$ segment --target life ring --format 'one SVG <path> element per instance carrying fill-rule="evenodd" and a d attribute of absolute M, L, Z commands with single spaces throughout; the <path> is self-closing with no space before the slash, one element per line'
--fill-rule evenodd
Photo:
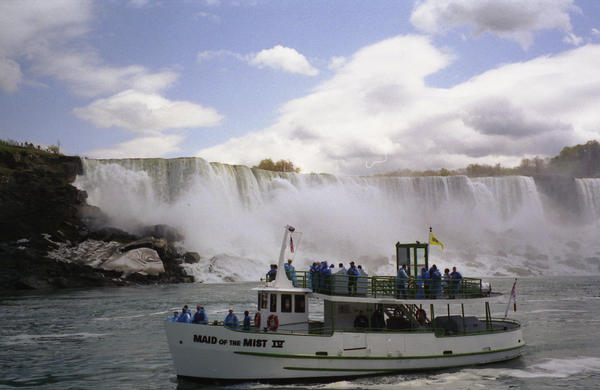
<path fill-rule="evenodd" d="M 256 328 L 260 328 L 261 322 L 261 314 L 260 312 L 256 312 L 254 318 L 254 325 Z"/>
<path fill-rule="evenodd" d="M 268 317 L 267 322 L 267 326 L 268 330 L 274 331 L 277 330 L 277 329 L 279 325 L 279 320 L 277 315 L 272 314 Z"/>
<path fill-rule="evenodd" d="M 424 325 L 427 319 L 425 310 L 421 309 L 418 309 L 416 312 L 415 316 L 418 323 L 422 325 Z"/>

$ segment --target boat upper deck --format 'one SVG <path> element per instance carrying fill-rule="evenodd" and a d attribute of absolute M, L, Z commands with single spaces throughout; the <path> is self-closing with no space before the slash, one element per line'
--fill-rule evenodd
<path fill-rule="evenodd" d="M 318 294 L 341 298 L 346 297 L 356 300 L 361 298 L 380 299 L 384 298 L 408 300 L 422 302 L 428 300 L 457 299 L 461 300 L 468 299 L 479 299 L 502 295 L 491 292 L 491 285 L 477 278 L 468 278 L 444 280 L 438 279 L 416 279 L 412 277 L 405 279 L 398 278 L 394 276 L 353 276 L 342 274 L 335 274 L 325 275 L 317 273 L 311 273 L 304 271 L 294 271 L 290 276 L 295 287 L 309 289 Z"/>

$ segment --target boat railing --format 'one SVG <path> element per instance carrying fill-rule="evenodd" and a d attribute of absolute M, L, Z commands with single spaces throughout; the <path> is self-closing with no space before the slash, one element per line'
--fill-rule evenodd
<path fill-rule="evenodd" d="M 342 296 L 389 297 L 408 299 L 463 298 L 478 298 L 489 296 L 490 292 L 485 290 L 481 279 L 475 278 L 449 279 L 416 279 L 412 277 L 405 279 L 392 276 L 354 276 L 342 274 L 327 274 L 311 273 L 304 271 L 295 271 L 292 279 L 295 287 L 311 289 L 315 292 L 330 295 Z"/>
<path fill-rule="evenodd" d="M 395 328 L 391 325 L 379 328 L 367 327 L 363 328 L 336 326 L 325 326 L 323 322 L 319 321 L 307 321 L 307 330 L 291 329 L 287 329 L 283 326 L 274 331 L 263 328 L 257 328 L 251 325 L 250 329 L 245 329 L 241 326 L 231 328 L 231 329 L 242 332 L 262 333 L 295 334 L 304 334 L 330 336 L 335 332 L 362 333 L 434 333 L 436 337 L 446 337 L 507 332 L 518 328 L 521 326 L 520 322 L 512 319 L 496 318 L 487 319 L 472 317 L 477 320 L 477 326 L 466 326 L 465 320 L 469 320 L 469 317 L 460 318 L 460 316 L 454 319 L 454 324 L 440 323 L 437 319 L 445 320 L 446 316 L 437 317 L 432 321 L 425 324 L 413 323 L 408 327 Z M 215 321 L 209 324 L 196 326 L 224 326 L 223 321 Z"/>

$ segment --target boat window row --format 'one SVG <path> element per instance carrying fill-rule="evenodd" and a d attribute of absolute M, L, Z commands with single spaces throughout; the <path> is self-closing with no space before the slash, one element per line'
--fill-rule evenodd
<path fill-rule="evenodd" d="M 306 309 L 306 298 L 305 294 L 283 294 L 263 292 L 258 292 L 258 307 L 260 311 L 268 308 L 270 312 L 295 313 L 305 313 Z M 278 299 L 280 302 L 281 307 L 278 307 Z"/>

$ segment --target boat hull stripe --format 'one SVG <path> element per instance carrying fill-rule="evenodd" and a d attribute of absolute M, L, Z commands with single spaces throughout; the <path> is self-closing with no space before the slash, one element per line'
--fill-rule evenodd
<path fill-rule="evenodd" d="M 279 358 L 306 359 L 340 359 L 355 360 L 359 359 L 380 360 L 396 360 L 417 359 L 448 358 L 464 356 L 490 354 L 518 349 L 524 347 L 525 343 L 521 344 L 523 345 L 487 351 L 439 355 L 409 356 L 327 356 L 303 354 L 287 354 L 267 353 L 257 352 L 235 351 L 234 354 Z"/>

